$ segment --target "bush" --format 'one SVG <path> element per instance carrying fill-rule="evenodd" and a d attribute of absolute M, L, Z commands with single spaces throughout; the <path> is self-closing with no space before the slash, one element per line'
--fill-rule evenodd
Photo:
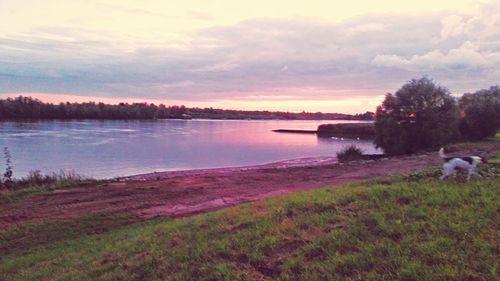
<path fill-rule="evenodd" d="M 472 94 L 464 94 L 460 100 L 460 106 L 464 116 L 461 120 L 460 127 L 460 131 L 463 138 L 467 140 L 479 140 L 488 137 L 494 136 L 497 130 L 500 129 L 500 86 L 494 86 L 487 90 L 480 90 Z"/>
<path fill-rule="evenodd" d="M 337 159 L 339 162 L 344 163 L 348 162 L 362 159 L 363 155 L 363 151 L 359 148 L 353 144 L 350 145 L 345 147 L 340 151 L 336 153 Z"/>
<path fill-rule="evenodd" d="M 397 154 L 409 154 L 421 149 L 436 149 L 445 144 L 458 139 L 459 133 L 459 114 L 458 107 L 456 102 L 447 89 L 437 85 L 430 79 L 424 77 L 418 80 L 414 79 L 408 82 L 404 85 L 394 94 L 387 94 L 382 104 L 377 109 L 375 125 L 376 136 L 374 141 L 377 146 L 382 148 L 386 154 L 394 155 Z"/>

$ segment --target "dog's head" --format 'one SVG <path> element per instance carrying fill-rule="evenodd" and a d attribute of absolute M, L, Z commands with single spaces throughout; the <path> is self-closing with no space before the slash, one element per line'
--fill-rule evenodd
<path fill-rule="evenodd" d="M 488 161 L 486 157 L 480 157 L 480 161 L 482 161 L 479 163 L 483 163 L 488 164 Z"/>
<path fill-rule="evenodd" d="M 471 157 L 473 160 L 475 165 L 476 164 L 485 163 L 485 159 L 481 157 L 477 156 L 473 156 Z"/>

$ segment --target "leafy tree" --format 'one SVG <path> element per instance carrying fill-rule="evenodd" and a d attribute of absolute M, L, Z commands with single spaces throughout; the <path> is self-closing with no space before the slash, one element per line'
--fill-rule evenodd
<path fill-rule="evenodd" d="M 463 113 L 463 117 L 460 124 L 460 130 L 462 137 L 468 140 L 478 140 L 495 135 L 496 131 L 500 128 L 500 86 L 493 86 L 488 89 L 480 90 L 472 94 L 464 94 L 460 100 L 460 107 Z"/>
<path fill-rule="evenodd" d="M 436 85 L 430 78 L 424 77 L 418 80 L 413 79 L 405 84 L 394 94 L 388 93 L 383 102 L 377 109 L 375 122 L 376 132 L 375 145 L 384 149 L 385 153 L 393 155 L 396 154 L 407 154 L 412 153 L 420 149 L 437 148 L 442 145 L 454 140 L 459 136 L 459 116 L 457 103 L 446 88 Z"/>

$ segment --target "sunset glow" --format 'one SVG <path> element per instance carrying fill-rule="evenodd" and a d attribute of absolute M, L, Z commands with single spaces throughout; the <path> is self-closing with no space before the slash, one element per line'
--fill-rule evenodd
<path fill-rule="evenodd" d="M 500 3 L 496 1 L 398 1 L 394 0 L 372 1 L 181 1 L 30 1 L 3 0 L 0 6 L 0 98 L 29 94 L 47 102 L 75 101 L 132 102 L 152 102 L 158 104 L 235 109 L 357 113 L 375 109 L 387 92 L 394 92 L 408 80 L 427 75 L 457 95 L 498 84 L 500 75 Z"/>

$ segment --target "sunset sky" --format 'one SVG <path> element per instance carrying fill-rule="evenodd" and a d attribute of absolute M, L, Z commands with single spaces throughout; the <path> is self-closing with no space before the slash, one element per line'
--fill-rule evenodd
<path fill-rule="evenodd" d="M 354 113 L 375 110 L 386 92 L 394 92 L 408 80 L 427 75 L 456 95 L 500 84 L 500 1 L 429 0 L 409 1 L 394 0 L 304 1 L 283 0 L 223 1 L 199 0 L 170 1 L 102 0 L 0 0 L 0 97 L 30 95 L 50 102 L 91 100 L 104 102 L 141 101 L 178 105 L 240 109 L 259 109 L 289 111 L 316 111 Z"/>

